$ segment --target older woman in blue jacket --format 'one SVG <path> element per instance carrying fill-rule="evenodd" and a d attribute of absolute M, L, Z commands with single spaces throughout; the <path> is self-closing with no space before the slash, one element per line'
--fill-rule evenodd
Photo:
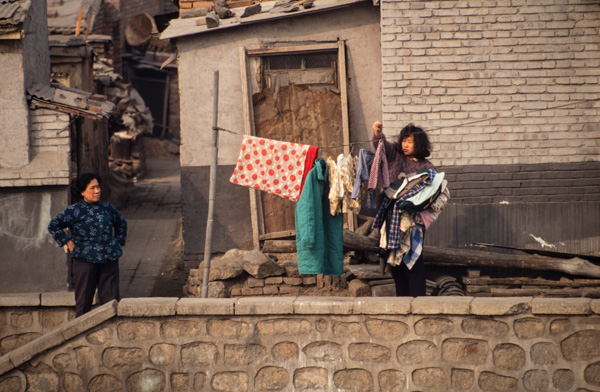
<path fill-rule="evenodd" d="M 118 261 L 122 254 L 122 248 L 125 244 L 127 229 L 127 224 L 125 219 L 112 204 L 100 200 L 101 193 L 100 178 L 96 175 L 88 172 L 78 177 L 76 183 L 77 192 L 81 194 L 83 200 L 69 206 L 49 222 L 48 230 L 59 246 L 66 246 L 73 256 L 73 275 L 75 284 L 76 318 L 91 310 L 93 298 L 98 288 L 98 303 L 103 304 L 114 299 L 120 300 L 119 287 L 119 276 Z M 64 230 L 69 229 L 69 236 Z"/>

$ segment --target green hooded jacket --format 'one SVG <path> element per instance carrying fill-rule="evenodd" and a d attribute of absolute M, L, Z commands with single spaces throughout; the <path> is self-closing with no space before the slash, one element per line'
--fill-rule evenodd
<path fill-rule="evenodd" d="M 329 191 L 328 165 L 322 158 L 318 158 L 315 162 L 312 170 L 308 173 L 302 193 L 296 205 L 295 212 L 296 242 L 299 274 L 310 274 L 341 275 L 343 271 L 343 214 L 331 216 L 328 197 Z"/>

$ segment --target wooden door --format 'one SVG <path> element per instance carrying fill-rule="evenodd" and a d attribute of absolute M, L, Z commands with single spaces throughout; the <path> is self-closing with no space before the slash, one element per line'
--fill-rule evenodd
<path fill-rule="evenodd" d="M 343 112 L 344 108 L 338 82 L 337 51 L 272 56 L 263 60 L 263 87 L 260 92 L 253 94 L 252 101 L 254 116 L 254 127 L 256 136 L 277 140 L 311 145 L 320 147 L 320 157 L 336 157 L 343 152 L 344 137 Z M 263 192 L 260 195 L 264 228 L 264 234 L 286 233 L 295 229 L 294 217 L 295 203 L 277 196 Z"/>

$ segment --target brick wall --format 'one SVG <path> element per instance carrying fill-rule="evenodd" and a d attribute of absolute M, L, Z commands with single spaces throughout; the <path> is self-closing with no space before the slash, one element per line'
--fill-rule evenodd
<path fill-rule="evenodd" d="M 31 144 L 34 154 L 44 151 L 61 151 L 68 152 L 70 149 L 70 115 L 56 111 L 45 109 L 31 110 Z"/>
<path fill-rule="evenodd" d="M 29 164 L 21 167 L 13 168 L 0 168 L 0 187 L 55 185 L 65 185 L 69 183 L 70 126 L 70 116 L 61 112 L 45 109 L 30 110 L 30 141 L 32 158 Z"/>
<path fill-rule="evenodd" d="M 579 202 L 588 201 L 600 202 L 600 162 L 580 162 L 567 165 L 556 163 L 533 165 L 491 165 L 438 168 L 446 173 L 446 178 L 451 186 L 451 198 L 453 204 L 476 204 L 509 202 L 514 203 Z"/>
<path fill-rule="evenodd" d="M 559 163 L 597 161 L 600 155 L 600 83 L 600 47 L 598 43 L 600 23 L 600 4 L 595 1 L 575 1 L 559 0 L 548 2 L 533 0 L 467 1 L 392 1 L 381 2 L 383 119 L 390 135 L 410 121 L 420 125 L 429 131 L 434 143 L 433 157 L 436 164 L 444 166 Z"/>

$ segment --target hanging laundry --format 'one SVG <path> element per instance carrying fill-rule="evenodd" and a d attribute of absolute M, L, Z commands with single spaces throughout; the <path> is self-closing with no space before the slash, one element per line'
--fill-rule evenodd
<path fill-rule="evenodd" d="M 360 149 L 359 152 L 355 180 L 351 196 L 352 199 L 356 199 L 364 193 L 365 184 L 364 183 L 369 181 L 369 177 L 375 154 L 364 149 Z M 369 189 L 365 192 L 367 193 L 366 206 L 368 208 L 377 208 L 376 197 L 376 191 L 373 189 Z"/>
<path fill-rule="evenodd" d="M 328 167 L 329 179 L 329 191 L 328 195 L 330 210 L 331 215 L 338 215 L 341 211 L 341 206 L 343 195 L 343 187 L 341 181 L 340 174 L 338 170 L 337 164 L 331 157 L 327 157 L 326 162 Z"/>
<path fill-rule="evenodd" d="M 353 189 L 353 185 L 352 181 L 355 177 L 356 167 L 356 158 L 349 155 L 345 156 L 340 154 L 336 162 L 331 158 L 327 158 L 327 162 L 329 169 L 330 193 L 329 191 L 330 211 L 332 215 L 351 212 L 356 213 L 360 213 L 361 203 L 361 198 L 351 199 L 351 193 Z"/>
<path fill-rule="evenodd" d="M 296 204 L 295 213 L 296 243 L 299 274 L 312 274 L 341 275 L 343 271 L 343 215 L 339 214 L 335 216 L 330 215 L 328 198 L 329 190 L 329 170 L 326 161 L 319 157 L 315 162 L 313 169 L 309 172 L 306 179 L 305 188 Z"/>
<path fill-rule="evenodd" d="M 351 197 L 353 190 L 353 182 L 356 176 L 357 165 L 358 157 L 349 154 L 343 159 L 341 163 L 339 161 L 340 157 L 338 157 L 338 169 L 339 169 L 344 192 L 343 198 L 342 213 L 351 212 L 357 214 L 360 212 L 362 201 L 362 196 L 355 198 Z"/>
<path fill-rule="evenodd" d="M 368 189 L 377 189 L 378 184 L 383 188 L 387 188 L 390 184 L 390 179 L 388 165 L 384 143 L 379 143 L 372 164 L 368 182 Z"/>
<path fill-rule="evenodd" d="M 316 154 L 316 147 L 301 144 L 277 141 L 248 135 L 244 135 L 239 156 L 236 167 L 230 179 L 232 183 L 249 187 L 274 194 L 293 201 L 297 201 L 301 194 L 303 177 L 304 179 L 310 148 L 313 161 Z"/>
<path fill-rule="evenodd" d="M 304 165 L 304 172 L 302 177 L 301 186 L 301 192 L 304 185 L 307 176 L 313 166 L 318 154 L 318 147 L 314 146 L 309 146 L 309 147 Z"/>

